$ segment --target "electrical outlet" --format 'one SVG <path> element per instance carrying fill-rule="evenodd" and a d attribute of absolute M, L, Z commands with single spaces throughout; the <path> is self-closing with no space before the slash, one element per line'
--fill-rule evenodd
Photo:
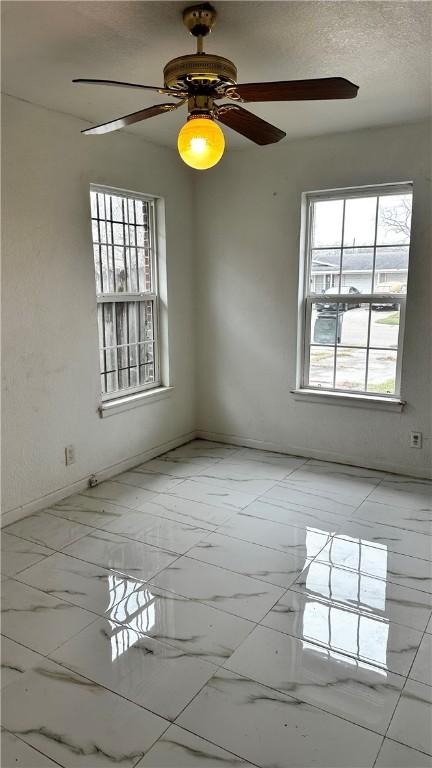
<path fill-rule="evenodd" d="M 68 466 L 75 463 L 76 458 L 75 455 L 75 449 L 74 445 L 70 445 L 65 447 L 65 462 L 66 466 Z"/>
<path fill-rule="evenodd" d="M 411 431 L 410 436 L 410 447 L 419 449 L 422 448 L 422 434 L 421 432 Z"/>

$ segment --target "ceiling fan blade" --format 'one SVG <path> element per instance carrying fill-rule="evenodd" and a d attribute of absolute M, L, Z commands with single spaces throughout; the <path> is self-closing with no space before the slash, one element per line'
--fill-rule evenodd
<path fill-rule="evenodd" d="M 355 98 L 359 87 L 343 77 L 326 78 L 259 83 L 240 84 L 228 87 L 225 91 L 225 97 L 247 102 L 284 101 L 317 100 L 336 99 Z"/>
<path fill-rule="evenodd" d="M 80 132 L 84 134 L 103 134 L 109 132 L 115 131 L 141 121 L 178 108 L 182 104 L 165 104 L 155 105 L 139 111 L 130 114 L 109 122 L 95 126 Z"/>
<path fill-rule="evenodd" d="M 219 121 L 259 145 L 265 145 L 278 142 L 287 135 L 283 131 L 274 126 L 236 104 L 224 104 L 217 108 L 216 117 Z"/>
<path fill-rule="evenodd" d="M 117 86 L 127 88 L 141 89 L 148 90 L 164 94 L 168 94 L 174 96 L 182 96 L 184 92 L 180 92 L 173 89 L 163 87 L 151 86 L 111 80 L 89 79 L 79 78 L 71 80 L 74 83 L 83 84 L 100 85 Z"/>

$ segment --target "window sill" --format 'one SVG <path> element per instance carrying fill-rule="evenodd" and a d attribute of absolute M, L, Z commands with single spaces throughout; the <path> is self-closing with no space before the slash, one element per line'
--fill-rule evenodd
<path fill-rule="evenodd" d="M 297 389 L 291 391 L 296 400 L 308 402 L 320 402 L 334 405 L 349 406 L 398 412 L 403 410 L 405 402 L 397 398 L 391 397 L 378 397 L 336 392 L 330 392 L 307 389 Z"/>
<path fill-rule="evenodd" d="M 156 402 L 169 396 L 173 392 L 174 387 L 158 387 L 158 388 L 116 398 L 102 403 L 99 408 L 99 413 L 101 418 L 105 418 L 140 406 Z"/>

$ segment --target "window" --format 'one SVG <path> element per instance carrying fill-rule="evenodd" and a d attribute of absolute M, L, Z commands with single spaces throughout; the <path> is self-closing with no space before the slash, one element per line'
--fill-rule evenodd
<path fill-rule="evenodd" d="M 158 330 L 158 308 L 155 215 L 155 200 L 137 194 L 92 186 L 90 192 L 93 248 L 96 285 L 100 367 L 102 396 L 104 400 L 160 386 Z"/>
<path fill-rule="evenodd" d="M 306 195 L 307 221 L 304 273 L 304 287 L 301 298 L 302 344 L 301 389 L 357 394 L 373 397 L 396 398 L 400 396 L 400 381 L 402 346 L 408 271 L 412 198 L 412 188 L 410 183 Z"/>

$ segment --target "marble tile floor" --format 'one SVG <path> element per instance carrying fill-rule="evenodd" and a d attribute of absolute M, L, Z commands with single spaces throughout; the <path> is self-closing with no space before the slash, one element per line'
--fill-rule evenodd
<path fill-rule="evenodd" d="M 5 528 L 2 533 L 1 587 L 2 591 L 2 767 L 137 768 L 432 768 L 432 482 L 369 470 L 197 440 Z"/>

